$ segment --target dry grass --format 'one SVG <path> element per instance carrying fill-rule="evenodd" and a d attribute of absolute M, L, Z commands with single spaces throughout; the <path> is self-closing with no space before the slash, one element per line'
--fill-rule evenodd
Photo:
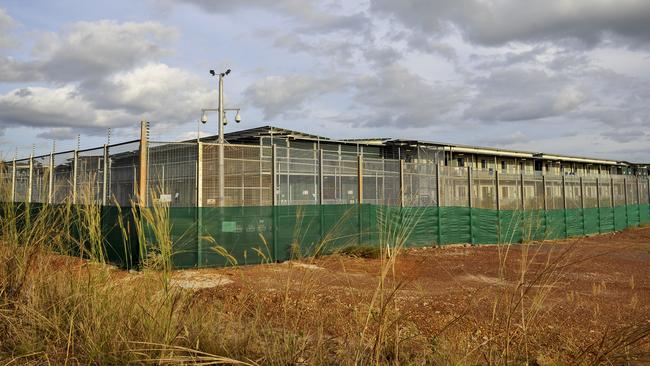
<path fill-rule="evenodd" d="M 635 350 L 643 348 L 650 332 L 648 322 L 622 328 L 613 327 L 597 342 L 573 347 L 570 341 L 563 350 L 553 350 L 538 342 L 539 334 L 545 330 L 551 294 L 563 290 L 562 280 L 566 269 L 589 258 L 576 256 L 571 244 L 548 251 L 535 243 L 525 242 L 513 258 L 510 244 L 500 247 L 498 277 L 493 286 L 471 292 L 471 301 L 433 336 L 422 331 L 405 313 L 398 300 L 407 283 L 396 274 L 396 264 L 403 250 L 405 241 L 422 214 L 414 210 L 406 217 L 396 218 L 394 210 L 379 211 L 380 245 L 376 248 L 378 263 L 373 291 L 357 292 L 351 282 L 346 290 L 353 301 L 343 304 L 335 297 L 327 297 L 314 273 L 298 266 L 288 266 L 282 291 L 262 296 L 253 288 L 242 288 L 236 296 L 207 296 L 199 291 L 187 291 L 170 285 L 172 245 L 168 209 L 160 205 L 134 212 L 144 260 L 140 275 L 128 274 L 106 264 L 100 234 L 98 207 L 91 201 L 82 206 L 47 206 L 34 215 L 9 203 L 3 205 L 0 236 L 0 359 L 9 364 L 115 364 L 138 363 L 176 364 L 309 365 L 389 365 L 426 364 L 449 365 L 567 363 L 584 364 L 623 364 L 635 358 Z M 318 254 L 336 236 L 336 232 L 328 234 L 314 254 Z M 594 284 L 594 295 L 606 290 L 604 285 Z M 487 319 L 474 314 L 489 311 Z M 518 262 L 515 272 L 507 263 Z M 76 226 L 82 235 L 74 235 Z"/>

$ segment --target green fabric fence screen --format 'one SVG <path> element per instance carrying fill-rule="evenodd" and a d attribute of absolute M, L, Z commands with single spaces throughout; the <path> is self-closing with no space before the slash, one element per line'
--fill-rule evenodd
<path fill-rule="evenodd" d="M 168 208 L 170 237 L 172 242 L 172 263 L 175 268 L 209 267 L 282 261 L 297 257 L 331 252 L 347 246 L 368 245 L 394 245 L 400 243 L 407 247 L 417 247 L 465 243 L 478 244 L 517 243 L 528 240 L 557 239 L 617 231 L 650 222 L 650 204 L 601 208 L 566 209 L 519 211 L 461 207 L 401 207 L 366 204 L 336 205 L 310 205 L 247 207 Z M 144 220 L 138 209 L 101 206 L 102 231 L 108 260 L 121 266 L 130 268 L 138 265 L 143 257 L 157 250 L 156 235 L 145 228 L 145 236 L 138 236 L 138 220 Z M 14 207 L 22 213 L 16 216 L 24 219 L 26 209 L 33 218 L 42 210 L 43 204 L 19 204 Z M 73 236 L 77 227 L 72 225 Z"/>

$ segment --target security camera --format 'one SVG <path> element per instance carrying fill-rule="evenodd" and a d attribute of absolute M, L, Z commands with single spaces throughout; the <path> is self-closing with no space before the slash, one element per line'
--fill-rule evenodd
<path fill-rule="evenodd" d="M 214 75 L 216 74 L 214 70 L 209 70 L 209 71 L 212 76 L 216 76 Z"/>
<path fill-rule="evenodd" d="M 225 75 L 229 75 L 229 74 L 231 71 L 231 69 L 227 69 L 225 72 Z"/>

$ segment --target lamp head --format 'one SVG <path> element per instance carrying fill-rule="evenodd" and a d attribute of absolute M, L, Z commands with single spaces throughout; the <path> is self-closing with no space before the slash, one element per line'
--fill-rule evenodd
<path fill-rule="evenodd" d="M 204 124 L 207 123 L 207 115 L 205 111 L 202 114 L 201 118 L 201 122 Z"/>
<path fill-rule="evenodd" d="M 235 121 L 236 123 L 240 123 L 241 121 L 241 116 L 239 110 L 238 110 L 235 116 Z"/>

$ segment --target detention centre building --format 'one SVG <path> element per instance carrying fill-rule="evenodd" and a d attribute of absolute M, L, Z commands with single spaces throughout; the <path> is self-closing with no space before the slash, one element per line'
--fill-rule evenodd
<path fill-rule="evenodd" d="M 304 254 L 321 247 L 335 248 L 351 245 L 395 245 L 384 235 L 387 226 L 403 226 L 405 246 L 427 246 L 454 243 L 507 243 L 531 239 L 553 239 L 613 231 L 650 221 L 650 188 L 647 164 L 553 154 L 389 138 L 339 140 L 270 126 L 259 127 L 225 134 L 227 144 L 217 144 L 215 136 L 180 142 L 148 141 L 147 124 L 142 123 L 141 139 L 94 149 L 67 151 L 6 162 L 2 179 L 11 189 L 11 201 L 29 203 L 33 205 L 94 202 L 101 204 L 106 223 L 106 245 L 119 263 L 137 261 L 136 253 L 120 253 L 114 228 L 109 225 L 125 210 L 115 209 L 136 204 L 142 206 L 163 205 L 170 210 L 171 229 L 174 239 L 174 264 L 178 267 L 217 266 L 226 264 L 225 259 L 213 250 L 211 242 L 226 248 L 241 264 L 289 259 L 298 249 Z"/>

